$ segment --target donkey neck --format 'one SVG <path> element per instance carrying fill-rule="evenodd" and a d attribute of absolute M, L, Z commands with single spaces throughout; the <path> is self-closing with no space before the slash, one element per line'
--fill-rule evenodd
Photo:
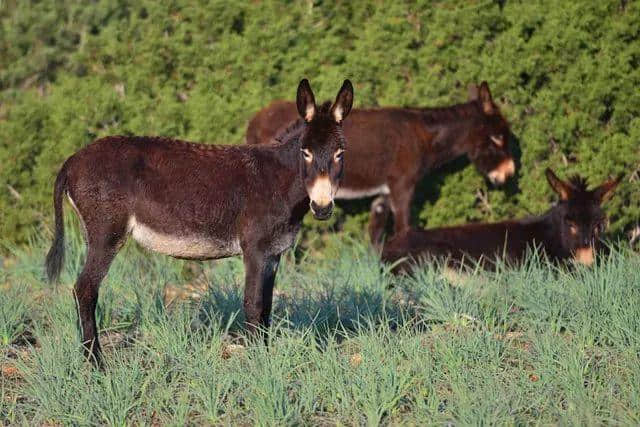
<path fill-rule="evenodd" d="M 529 228 L 536 242 L 542 245 L 548 255 L 555 258 L 565 256 L 564 252 L 560 244 L 560 237 L 558 232 L 560 219 L 555 209 L 552 208 L 542 215 L 524 219 L 518 221 L 518 223 L 525 227 Z"/>
<path fill-rule="evenodd" d="M 479 124 L 482 113 L 476 101 L 443 108 L 424 108 L 419 110 L 421 120 L 427 135 L 431 136 L 423 141 L 427 166 L 431 169 L 435 169 L 468 153 L 472 148 L 469 139 L 469 135 Z"/>
<path fill-rule="evenodd" d="M 571 253 L 562 245 L 561 226 L 561 222 L 563 221 L 562 214 L 557 205 L 549 209 L 543 217 L 545 221 L 545 246 L 547 249 L 548 254 L 556 258 L 565 258 L 571 256 Z"/>
<path fill-rule="evenodd" d="M 281 185 L 286 191 L 290 199 L 295 203 L 299 203 L 308 198 L 308 196 L 302 180 L 300 166 L 301 135 L 305 125 L 301 125 L 288 130 L 280 139 L 270 144 L 253 146 L 259 150 L 265 150 L 273 161 L 271 164 L 277 169 L 274 173 L 270 173 L 271 176 L 277 175 L 282 177 L 282 181 Z"/>
<path fill-rule="evenodd" d="M 301 141 L 301 136 L 303 129 L 302 127 L 294 129 L 296 130 L 283 136 L 282 140 L 277 140 L 272 146 L 272 150 L 274 157 L 278 160 L 282 167 L 297 175 L 300 173 L 299 168 L 300 151 L 302 146 Z"/>

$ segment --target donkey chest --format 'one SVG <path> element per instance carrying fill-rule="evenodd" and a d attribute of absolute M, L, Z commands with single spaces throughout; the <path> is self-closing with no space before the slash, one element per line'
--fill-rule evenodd
<path fill-rule="evenodd" d="M 161 231 L 147 224 L 142 223 L 133 216 L 129 219 L 128 228 L 132 237 L 141 245 L 150 250 L 179 258 L 192 259 L 210 259 L 223 258 L 242 254 L 239 240 L 237 236 L 219 237 L 212 236 L 202 233 L 184 232 L 184 231 L 169 233 Z"/>

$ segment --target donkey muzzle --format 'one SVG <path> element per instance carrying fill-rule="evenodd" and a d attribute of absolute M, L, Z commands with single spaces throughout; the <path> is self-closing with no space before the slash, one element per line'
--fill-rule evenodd
<path fill-rule="evenodd" d="M 331 216 L 334 204 L 333 198 L 335 191 L 333 184 L 327 175 L 319 175 L 308 189 L 308 192 L 310 200 L 310 208 L 316 219 L 323 220 L 327 219 Z"/>
<path fill-rule="evenodd" d="M 334 203 L 332 200 L 327 206 L 321 206 L 317 204 L 313 201 L 310 201 L 310 208 L 315 218 L 319 220 L 327 220 L 332 214 Z"/>
<path fill-rule="evenodd" d="M 488 178 L 492 184 L 496 185 L 500 185 L 505 183 L 507 179 L 515 174 L 515 164 L 512 158 L 507 158 L 500 163 L 497 167 L 488 173 Z"/>
<path fill-rule="evenodd" d="M 594 249 L 591 245 L 586 247 L 582 247 L 575 250 L 574 256 L 574 260 L 578 263 L 588 266 L 591 266 L 594 262 Z"/>

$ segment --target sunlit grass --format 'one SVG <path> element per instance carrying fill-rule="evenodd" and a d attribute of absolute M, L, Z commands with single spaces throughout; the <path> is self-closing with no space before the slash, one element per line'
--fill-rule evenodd
<path fill-rule="evenodd" d="M 428 424 L 452 422 L 462 424 L 597 424 L 606 423 L 637 424 L 640 420 L 640 263 L 637 254 L 618 248 L 591 268 L 557 268 L 536 257 L 515 270 L 500 265 L 496 272 L 450 275 L 440 266 L 428 265 L 417 270 L 414 277 L 392 277 L 366 246 L 337 235 L 326 239 L 324 251 L 285 256 L 279 273 L 270 345 L 234 346 L 231 336 L 242 332 L 242 263 L 238 258 L 198 265 L 143 252 L 130 244 L 116 260 L 102 286 L 97 316 L 107 363 L 103 371 L 92 370 L 81 358 L 71 287 L 82 264 L 82 241 L 71 231 L 65 266 L 59 285 L 48 285 L 43 281 L 42 264 L 48 241 L 37 238 L 29 249 L 18 250 L 0 274 L 0 360 L 2 364 L 0 420 L 8 424 L 240 424 L 274 425 L 289 424 Z M 204 293 L 166 307 L 163 292 L 167 286 L 183 287 L 196 282 L 204 285 Z"/>

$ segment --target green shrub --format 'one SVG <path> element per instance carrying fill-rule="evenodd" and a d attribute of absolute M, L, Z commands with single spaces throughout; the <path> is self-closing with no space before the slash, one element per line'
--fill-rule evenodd
<path fill-rule="evenodd" d="M 472 167 L 456 167 L 426 179 L 417 198 L 416 219 L 431 226 L 484 219 L 493 220 L 544 211 L 554 198 L 544 182 L 543 169 L 550 164 L 562 176 L 580 172 L 596 184 L 610 174 L 626 173 L 625 180 L 608 206 L 614 234 L 630 230 L 640 218 L 639 172 L 640 168 L 640 75 L 640 3 L 623 1 L 539 2 L 477 2 L 473 1 L 321 2 L 239 1 L 230 6 L 227 1 L 95 1 L 3 1 L 0 13 L 0 235 L 23 243 L 34 227 L 52 224 L 51 194 L 54 177 L 65 158 L 97 137 L 113 134 L 156 134 L 210 142 L 242 143 L 248 118 L 274 98 L 293 98 L 300 77 L 309 77 L 319 97 L 331 97 L 345 76 L 356 82 L 356 105 L 445 105 L 466 100 L 466 84 L 486 79 L 512 125 L 521 158 L 517 184 L 493 190 Z M 346 222 L 360 230 L 364 214 Z"/>

